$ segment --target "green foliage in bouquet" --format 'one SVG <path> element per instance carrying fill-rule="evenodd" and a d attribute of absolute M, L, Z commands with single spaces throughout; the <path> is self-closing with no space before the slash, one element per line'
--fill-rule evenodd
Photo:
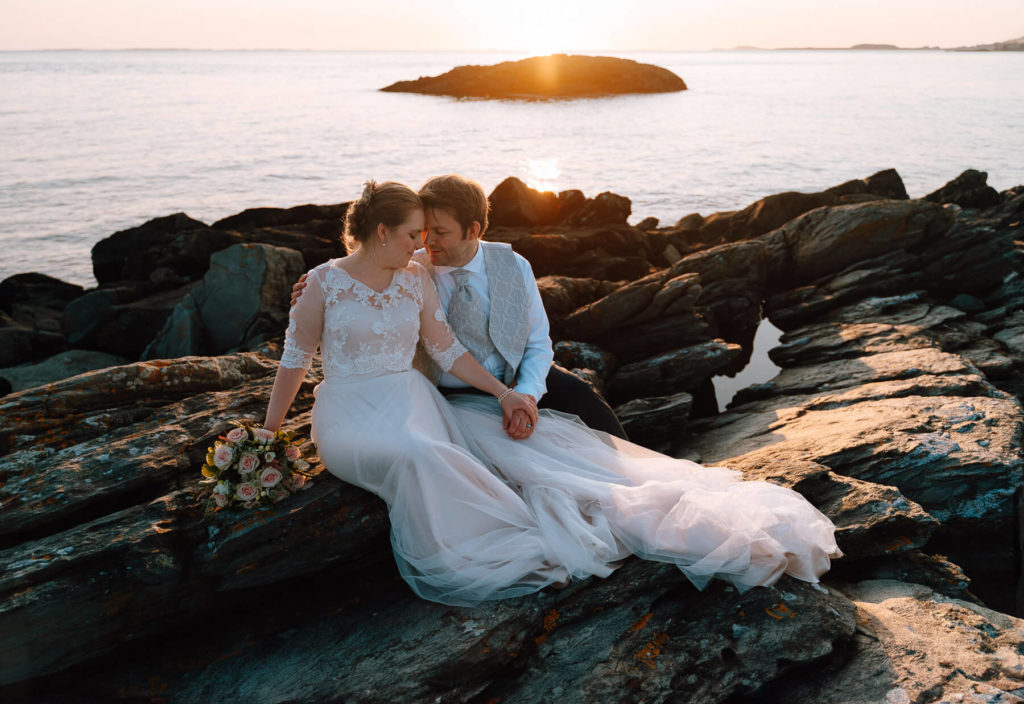
<path fill-rule="evenodd" d="M 207 514 L 232 505 L 248 508 L 276 503 L 299 490 L 312 486 L 307 448 L 311 445 L 303 440 L 296 441 L 294 431 L 271 431 L 256 424 L 236 421 L 232 423 L 235 427 L 217 439 L 214 445 L 208 448 L 202 471 L 204 479 L 200 482 L 210 489 L 206 504 Z"/>

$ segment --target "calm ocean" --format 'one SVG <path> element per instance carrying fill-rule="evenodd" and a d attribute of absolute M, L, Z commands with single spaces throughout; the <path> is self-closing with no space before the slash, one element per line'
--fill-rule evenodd
<path fill-rule="evenodd" d="M 565 102 L 511 103 L 381 93 L 377 89 L 396 80 L 435 74 L 465 63 L 490 63 L 523 56 L 497 53 L 119 51 L 115 52 L 0 52 L 0 277 L 35 270 L 91 287 L 90 246 L 112 232 L 179 210 L 208 223 L 248 207 L 340 202 L 357 196 L 365 178 L 400 180 L 416 187 L 433 174 L 456 171 L 475 177 L 489 191 L 509 174 L 546 189 L 580 188 L 590 196 L 609 189 L 633 199 L 633 222 L 650 215 L 670 224 L 687 213 L 739 208 L 764 195 L 785 190 L 817 190 L 888 167 L 897 167 L 912 197 L 926 194 L 970 166 L 988 171 L 990 184 L 1000 190 L 1024 182 L 1024 54 L 923 51 L 752 51 L 619 54 L 670 68 L 688 82 L 688 92 Z"/>

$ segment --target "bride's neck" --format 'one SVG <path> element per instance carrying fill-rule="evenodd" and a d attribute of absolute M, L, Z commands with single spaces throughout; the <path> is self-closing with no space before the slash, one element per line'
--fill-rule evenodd
<path fill-rule="evenodd" d="M 361 247 L 347 257 L 353 265 L 371 274 L 390 274 L 394 272 L 397 267 L 391 266 L 385 266 L 379 263 L 376 257 L 364 247 Z"/>

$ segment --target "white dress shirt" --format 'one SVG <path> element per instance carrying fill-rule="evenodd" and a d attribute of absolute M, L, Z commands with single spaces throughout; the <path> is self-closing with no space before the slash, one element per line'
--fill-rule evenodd
<path fill-rule="evenodd" d="M 553 351 L 548 320 L 531 266 L 527 260 L 518 253 L 514 253 L 525 284 L 529 308 L 528 322 L 529 334 L 516 379 L 516 391 L 533 396 L 538 402 L 546 391 L 546 379 L 553 361 Z M 436 281 L 442 306 L 447 313 L 456 285 L 451 272 L 458 267 L 470 272 L 469 283 L 478 296 L 482 307 L 489 320 L 490 302 L 487 278 L 483 255 L 485 243 L 481 242 L 474 257 L 464 267 L 436 266 Z M 506 363 L 499 353 L 495 352 L 481 364 L 498 379 L 503 379 Z M 440 387 L 463 388 L 470 386 L 449 373 L 443 373 L 439 382 Z"/>

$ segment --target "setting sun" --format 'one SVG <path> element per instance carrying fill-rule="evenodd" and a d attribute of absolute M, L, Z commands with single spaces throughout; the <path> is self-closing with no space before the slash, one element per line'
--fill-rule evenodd
<path fill-rule="evenodd" d="M 493 45 L 527 52 L 533 55 L 543 55 L 599 47 L 608 43 L 610 26 L 608 14 L 617 12 L 611 3 L 601 0 L 583 5 L 576 3 L 553 3 L 542 0 L 526 0 L 515 5 L 514 9 L 496 6 L 489 19 L 493 24 L 487 33 Z"/>

